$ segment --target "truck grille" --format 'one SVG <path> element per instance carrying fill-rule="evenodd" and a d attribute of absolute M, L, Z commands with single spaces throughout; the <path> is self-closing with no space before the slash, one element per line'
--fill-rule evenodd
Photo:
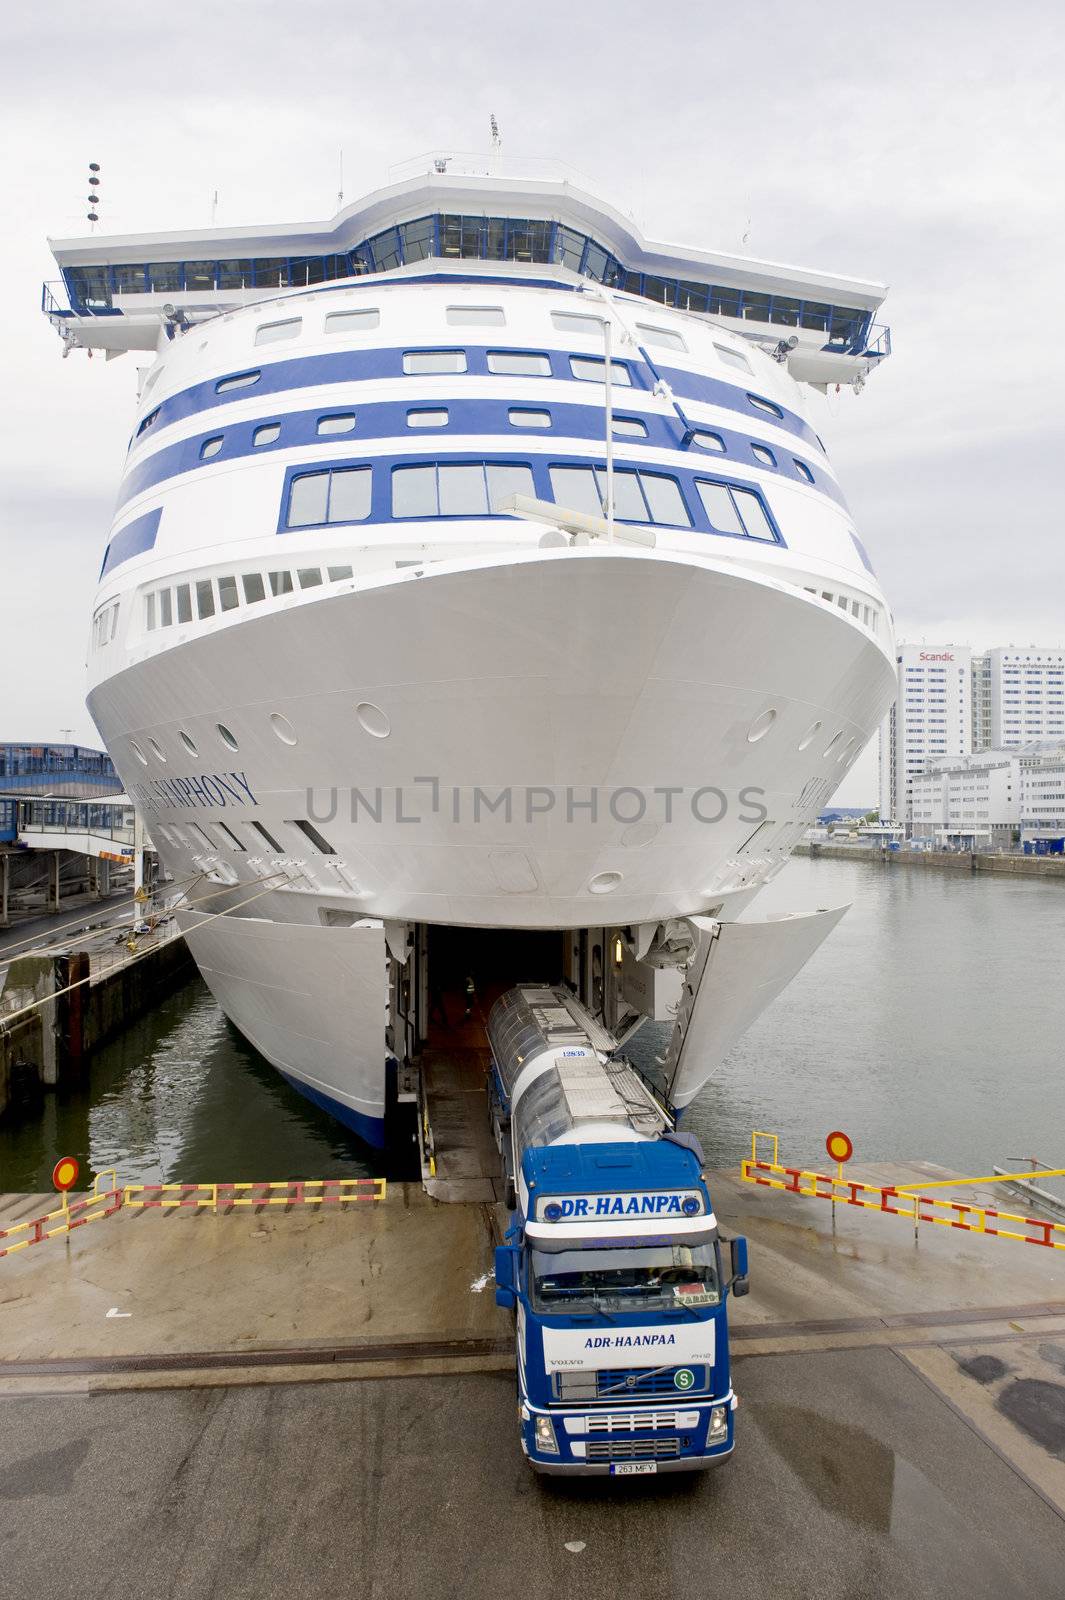
<path fill-rule="evenodd" d="M 669 1367 L 662 1369 L 606 1369 L 582 1372 L 562 1372 L 552 1375 L 555 1396 L 563 1402 L 603 1399 L 622 1405 L 633 1398 L 668 1395 L 673 1399 L 708 1393 L 711 1370 L 704 1364 L 685 1368 Z M 692 1385 L 678 1386 L 674 1379 L 678 1371 L 691 1372 L 695 1381 Z"/>
<path fill-rule="evenodd" d="M 625 1413 L 602 1412 L 585 1418 L 588 1434 L 609 1434 L 650 1430 L 675 1430 L 680 1426 L 677 1412 L 645 1410 Z M 688 1416 L 698 1416 L 697 1411 Z"/>
<path fill-rule="evenodd" d="M 670 1439 L 625 1440 L 589 1441 L 586 1448 L 586 1459 L 590 1461 L 611 1462 L 634 1460 L 653 1460 L 678 1457 L 680 1453 L 680 1440 L 674 1438 Z"/>

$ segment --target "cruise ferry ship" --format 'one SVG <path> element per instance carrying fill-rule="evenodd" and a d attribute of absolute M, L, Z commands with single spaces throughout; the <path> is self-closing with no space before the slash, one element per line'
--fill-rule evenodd
<path fill-rule="evenodd" d="M 660 1083 L 676 1111 L 689 1104 L 738 1035 L 796 972 L 842 913 L 838 908 L 762 920 L 748 911 L 877 728 L 895 693 L 892 619 L 810 411 L 809 391 L 860 385 L 889 352 L 880 285 L 647 239 L 624 215 L 558 173 L 518 178 L 436 156 L 322 223 L 53 240 L 62 282 L 45 286 L 43 308 L 69 353 L 133 354 L 138 374 L 128 453 L 103 557 L 89 638 L 89 710 L 183 900 L 179 916 L 202 974 L 231 1021 L 290 1082 L 373 1144 L 385 1143 L 394 1104 L 415 1097 L 426 1048 L 449 1037 L 470 1042 L 495 996 L 521 980 L 566 985 L 611 1053 L 648 1017 L 673 1023 Z"/>

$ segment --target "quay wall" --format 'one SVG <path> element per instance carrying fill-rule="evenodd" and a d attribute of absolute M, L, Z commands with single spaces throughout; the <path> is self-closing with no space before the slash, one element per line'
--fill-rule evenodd
<path fill-rule="evenodd" d="M 0 1114 L 31 1115 L 42 1106 L 44 1089 L 66 1089 L 84 1081 L 91 1070 L 92 1054 L 192 976 L 195 968 L 184 937 L 178 936 L 84 983 L 78 982 L 89 974 L 89 956 L 84 952 L 24 956 L 11 964 L 3 994 L 13 1009 L 36 1003 L 37 1009 L 6 1023 L 0 1014 Z M 62 994 L 70 984 L 80 985 Z"/>
<path fill-rule="evenodd" d="M 987 853 L 890 850 L 872 847 L 833 845 L 815 842 L 798 844 L 792 852 L 797 856 L 825 859 L 883 863 L 890 866 L 926 868 L 941 868 L 950 870 L 1051 878 L 1065 882 L 1065 857 L 1006 855 Z"/>

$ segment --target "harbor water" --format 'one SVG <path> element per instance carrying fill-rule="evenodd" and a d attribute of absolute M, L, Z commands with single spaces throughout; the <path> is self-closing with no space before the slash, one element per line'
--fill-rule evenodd
<path fill-rule="evenodd" d="M 961 1171 L 989 1173 L 993 1164 L 1034 1156 L 1055 1166 L 1064 1163 L 1065 1079 L 1060 1052 L 1065 1020 L 1060 954 L 1065 945 L 1065 886 L 1051 881 L 797 858 L 759 899 L 752 913 L 851 903 L 851 910 L 814 958 L 729 1055 L 688 1114 L 686 1125 L 700 1135 L 711 1165 L 734 1165 L 749 1149 L 751 1129 L 775 1130 L 788 1163 L 823 1163 L 824 1135 L 838 1127 L 850 1134 L 858 1160 L 928 1159 Z M 292 1090 L 228 1024 L 198 979 L 96 1056 L 89 1090 L 44 1102 L 44 1116 L 0 1124 L 0 1191 L 46 1190 L 57 1154 L 74 1154 L 90 1172 L 114 1167 L 129 1182 L 240 1180 L 395 1173 L 409 1168 L 411 1152 L 374 1153 Z M 648 1068 L 664 1047 L 667 1028 L 646 1026 L 628 1047 L 637 1064 Z"/>

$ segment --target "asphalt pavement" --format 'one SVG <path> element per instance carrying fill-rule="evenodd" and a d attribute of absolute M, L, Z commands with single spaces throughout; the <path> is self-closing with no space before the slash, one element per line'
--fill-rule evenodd
<path fill-rule="evenodd" d="M 1065 1594 L 1065 1521 L 897 1351 L 881 1348 L 740 1358 L 735 1367 L 740 1406 L 736 1457 L 715 1473 L 690 1478 L 540 1482 L 519 1457 L 512 1376 L 501 1374 L 3 1399 L 0 1403 L 0 1597 L 4 1600 L 142 1600 L 412 1600 L 472 1600 L 637 1597 L 641 1600 L 806 1597 L 829 1600 L 1003 1600 Z"/>

